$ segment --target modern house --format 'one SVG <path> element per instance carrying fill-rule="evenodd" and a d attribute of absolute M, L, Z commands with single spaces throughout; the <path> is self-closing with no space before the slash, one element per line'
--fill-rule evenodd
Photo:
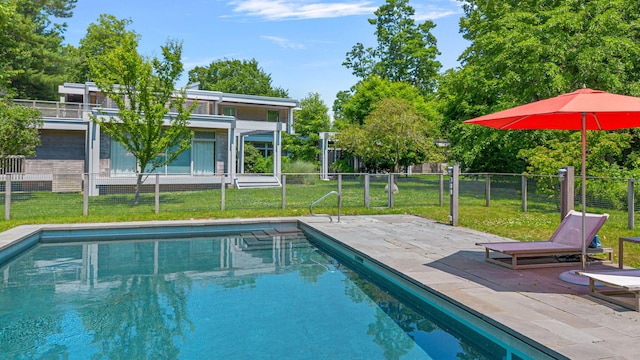
<path fill-rule="evenodd" d="M 244 142 L 251 141 L 266 155 L 274 155 L 273 177 L 276 181 L 281 172 L 281 133 L 292 131 L 293 111 L 298 105 L 298 101 L 293 99 L 243 95 L 201 90 L 190 88 L 186 90 L 187 103 L 197 102 L 197 106 L 190 116 L 190 128 L 195 132 L 191 148 L 185 151 L 174 161 L 158 171 L 161 184 L 219 184 L 223 182 L 238 185 L 244 172 Z M 60 102 L 26 101 L 15 101 L 19 104 L 36 107 L 42 112 L 44 123 L 41 133 L 41 145 L 36 148 L 36 156 L 24 160 L 21 170 L 25 177 L 30 174 L 51 175 L 52 191 L 81 191 L 82 174 L 89 174 L 89 195 L 98 195 L 102 187 L 117 183 L 121 185 L 124 178 L 133 179 L 136 169 L 136 159 L 124 150 L 122 145 L 100 130 L 100 126 L 92 121 L 89 115 L 110 117 L 117 121 L 118 110 L 111 100 L 103 95 L 93 82 L 83 84 L 69 83 L 59 86 Z M 62 180 L 62 175 L 66 178 L 71 177 L 74 181 Z"/>

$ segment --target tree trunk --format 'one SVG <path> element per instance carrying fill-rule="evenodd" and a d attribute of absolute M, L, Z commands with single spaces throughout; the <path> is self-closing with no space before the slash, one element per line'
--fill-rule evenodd
<path fill-rule="evenodd" d="M 142 183 L 143 174 L 141 173 L 138 174 L 137 175 L 137 179 L 136 184 L 134 201 L 134 205 L 138 205 L 139 204 L 140 192 L 142 184 Z"/>

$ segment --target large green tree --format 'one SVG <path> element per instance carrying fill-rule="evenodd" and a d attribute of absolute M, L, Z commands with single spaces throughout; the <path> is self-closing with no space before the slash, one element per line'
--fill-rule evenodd
<path fill-rule="evenodd" d="M 138 164 L 135 203 L 138 204 L 140 187 L 146 177 L 156 169 L 172 162 L 183 151 L 190 147 L 193 134 L 188 127 L 188 119 L 195 103 L 188 109 L 185 105 L 184 91 L 179 93 L 174 91 L 176 82 L 183 70 L 181 59 L 182 44 L 178 42 L 169 40 L 162 48 L 163 59 L 144 57 L 137 52 L 137 43 L 133 37 L 125 37 L 119 45 L 90 60 L 91 72 L 99 89 L 117 105 L 119 111 L 116 118 L 101 116 L 92 116 L 92 120 L 101 125 L 102 130 L 124 146 L 124 148 L 135 156 Z"/>
<path fill-rule="evenodd" d="M 361 43 L 357 43 L 347 55 L 343 65 L 352 70 L 353 74 L 359 78 L 365 79 L 373 75 L 396 82 L 406 82 L 416 87 L 426 94 L 431 93 L 435 87 L 437 77 L 441 64 L 435 59 L 439 54 L 436 45 L 436 39 L 430 32 L 436 25 L 428 19 L 418 25 L 413 18 L 415 11 L 409 4 L 409 0 L 388 0 L 373 13 L 377 17 L 368 20 L 370 24 L 376 27 L 375 34 L 377 41 L 377 47 L 366 47 Z"/>
<path fill-rule="evenodd" d="M 460 20 L 461 31 L 470 44 L 460 58 L 462 66 L 458 69 L 447 72 L 437 88 L 444 120 L 442 128 L 452 145 L 453 153 L 466 169 L 472 171 L 522 172 L 527 166 L 527 160 L 518 157 L 520 150 L 535 148 L 562 136 L 554 132 L 527 131 L 517 132 L 502 132 L 469 125 L 460 125 L 461 121 L 477 116 L 572 91 L 584 86 L 623 94 L 640 95 L 640 66 L 637 60 L 640 55 L 640 29 L 637 25 L 640 19 L 640 12 L 634 3 L 622 0 L 562 1 L 546 1 L 530 0 L 514 2 L 508 1 L 491 2 L 471 0 L 464 4 L 465 16 Z M 594 141 L 604 140 L 610 134 L 606 134 Z M 634 135 L 632 144 L 639 143 Z M 636 151 L 634 145 L 627 153 Z"/>
<path fill-rule="evenodd" d="M 202 90 L 219 91 L 229 93 L 264 96 L 279 97 L 288 97 L 288 90 L 273 86 L 271 76 L 263 70 L 255 59 L 248 60 L 226 59 L 215 61 L 205 67 L 201 66 L 197 66 L 189 71 L 189 83 L 199 83 Z"/>
<path fill-rule="evenodd" d="M 366 125 L 367 119 L 379 105 L 380 100 L 391 99 L 402 100 L 407 103 L 411 110 L 427 121 L 425 129 L 429 138 L 433 140 L 440 137 L 436 124 L 439 117 L 434 100 L 427 101 L 417 88 L 405 82 L 394 82 L 375 76 L 373 76 L 365 80 L 361 81 L 348 92 L 342 92 L 338 94 L 338 98 L 334 104 L 334 112 L 335 120 L 333 126 L 334 130 L 339 131 L 343 144 L 351 144 L 345 147 L 350 155 L 359 156 L 363 155 L 362 159 L 369 171 L 394 171 L 397 164 L 390 162 L 389 156 L 378 152 L 358 151 L 357 143 L 368 143 L 368 133 L 361 131 Z M 422 156 L 423 152 L 418 152 L 414 158 L 408 155 L 400 160 L 400 165 L 405 166 L 416 164 L 425 159 L 436 162 L 442 160 L 442 156 L 435 156 L 435 153 L 429 153 L 429 156 Z M 396 128 L 388 128 L 387 131 L 400 131 Z M 373 158 L 374 154 L 381 157 L 379 159 Z"/>
<path fill-rule="evenodd" d="M 40 145 L 40 139 L 39 130 L 43 124 L 42 117 L 39 111 L 35 108 L 9 104 L 4 101 L 0 101 L 0 159 L 13 155 L 34 156 L 36 146 Z"/>
<path fill-rule="evenodd" d="M 368 171 L 388 171 L 399 172 L 408 166 L 423 163 L 430 160 L 437 162 L 442 160 L 433 138 L 433 124 L 410 103 L 406 100 L 398 98 L 384 98 L 373 105 L 374 109 L 365 119 L 363 125 L 353 124 L 340 131 L 337 136 L 337 145 L 358 157 L 367 165 Z"/>
<path fill-rule="evenodd" d="M 0 2 L 0 63 L 0 96 L 52 100 L 57 97 L 57 86 L 63 82 L 71 64 L 69 48 L 62 45 L 66 24 L 54 22 L 57 20 L 71 17 L 73 9 L 77 0 L 48 0 L 34 1 L 6 0 Z"/>
<path fill-rule="evenodd" d="M 96 22 L 92 23 L 88 26 L 86 34 L 79 42 L 79 46 L 74 53 L 74 58 L 77 63 L 71 76 L 74 81 L 82 83 L 89 81 L 93 81 L 93 77 L 90 71 L 90 59 L 101 55 L 110 50 L 119 47 L 123 41 L 137 42 L 140 36 L 132 30 L 127 29 L 132 22 L 130 19 L 119 19 L 112 15 L 106 14 L 101 14 Z"/>
<path fill-rule="evenodd" d="M 295 110 L 294 113 L 295 120 L 293 126 L 295 131 L 295 135 L 284 134 L 283 143 L 283 147 L 289 154 L 292 160 L 300 160 L 316 164 L 318 163 L 320 153 L 319 142 L 319 133 L 329 131 L 331 127 L 331 122 L 328 113 L 328 108 L 320 97 L 319 93 L 310 93 L 300 101 L 300 110 Z"/>
<path fill-rule="evenodd" d="M 377 102 L 385 98 L 399 98 L 404 99 L 411 103 L 419 113 L 434 121 L 437 115 L 431 102 L 426 99 L 417 88 L 405 82 L 396 82 L 376 76 L 371 76 L 355 85 L 350 91 L 346 91 L 339 93 L 334 105 L 335 126 L 338 130 L 350 124 L 357 124 L 362 125 L 365 119 L 373 110 Z"/>

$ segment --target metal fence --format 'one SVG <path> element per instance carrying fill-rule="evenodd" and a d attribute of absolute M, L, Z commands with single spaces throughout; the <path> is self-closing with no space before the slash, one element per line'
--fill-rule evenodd
<path fill-rule="evenodd" d="M 32 174 L 0 174 L 0 198 L 5 205 L 2 212 L 4 219 L 24 220 L 52 217 L 95 215 L 120 215 L 127 216 L 144 213 L 168 213 L 189 212 L 195 215 L 229 210 L 294 209 L 302 215 L 307 215 L 310 204 L 332 191 L 340 192 L 343 208 L 410 208 L 430 206 L 450 207 L 450 177 L 446 174 L 330 174 L 329 180 L 321 180 L 319 173 L 303 174 L 284 174 L 281 179 L 282 187 L 236 189 L 226 173 L 213 176 L 175 176 L 150 174 L 141 185 L 136 198 L 136 176 L 122 176 L 102 177 L 97 174 Z M 559 181 L 557 176 L 483 173 L 463 174 L 459 178 L 459 203 L 491 207 L 497 202 L 502 206 L 513 206 L 525 211 L 560 212 Z M 633 228 L 633 218 L 638 199 L 633 179 L 617 179 L 587 178 L 587 208 L 622 210 L 629 213 L 629 227 Z M 335 197 L 329 197 L 315 206 L 314 212 L 335 212 L 337 206 Z M 581 198 L 578 178 L 575 199 Z M 575 207 L 580 208 L 581 204 L 576 200 Z"/>

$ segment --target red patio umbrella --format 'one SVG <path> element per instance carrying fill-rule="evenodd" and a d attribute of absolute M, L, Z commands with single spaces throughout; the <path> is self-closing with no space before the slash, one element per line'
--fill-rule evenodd
<path fill-rule="evenodd" d="M 583 88 L 570 93 L 563 94 L 556 97 L 531 103 L 468 120 L 464 123 L 481 125 L 503 130 L 581 130 L 582 134 L 582 211 L 583 215 L 582 228 L 582 268 L 586 271 L 586 251 L 587 243 L 585 238 L 586 186 L 586 130 L 610 130 L 640 127 L 640 98 L 609 93 L 602 91 Z"/>

